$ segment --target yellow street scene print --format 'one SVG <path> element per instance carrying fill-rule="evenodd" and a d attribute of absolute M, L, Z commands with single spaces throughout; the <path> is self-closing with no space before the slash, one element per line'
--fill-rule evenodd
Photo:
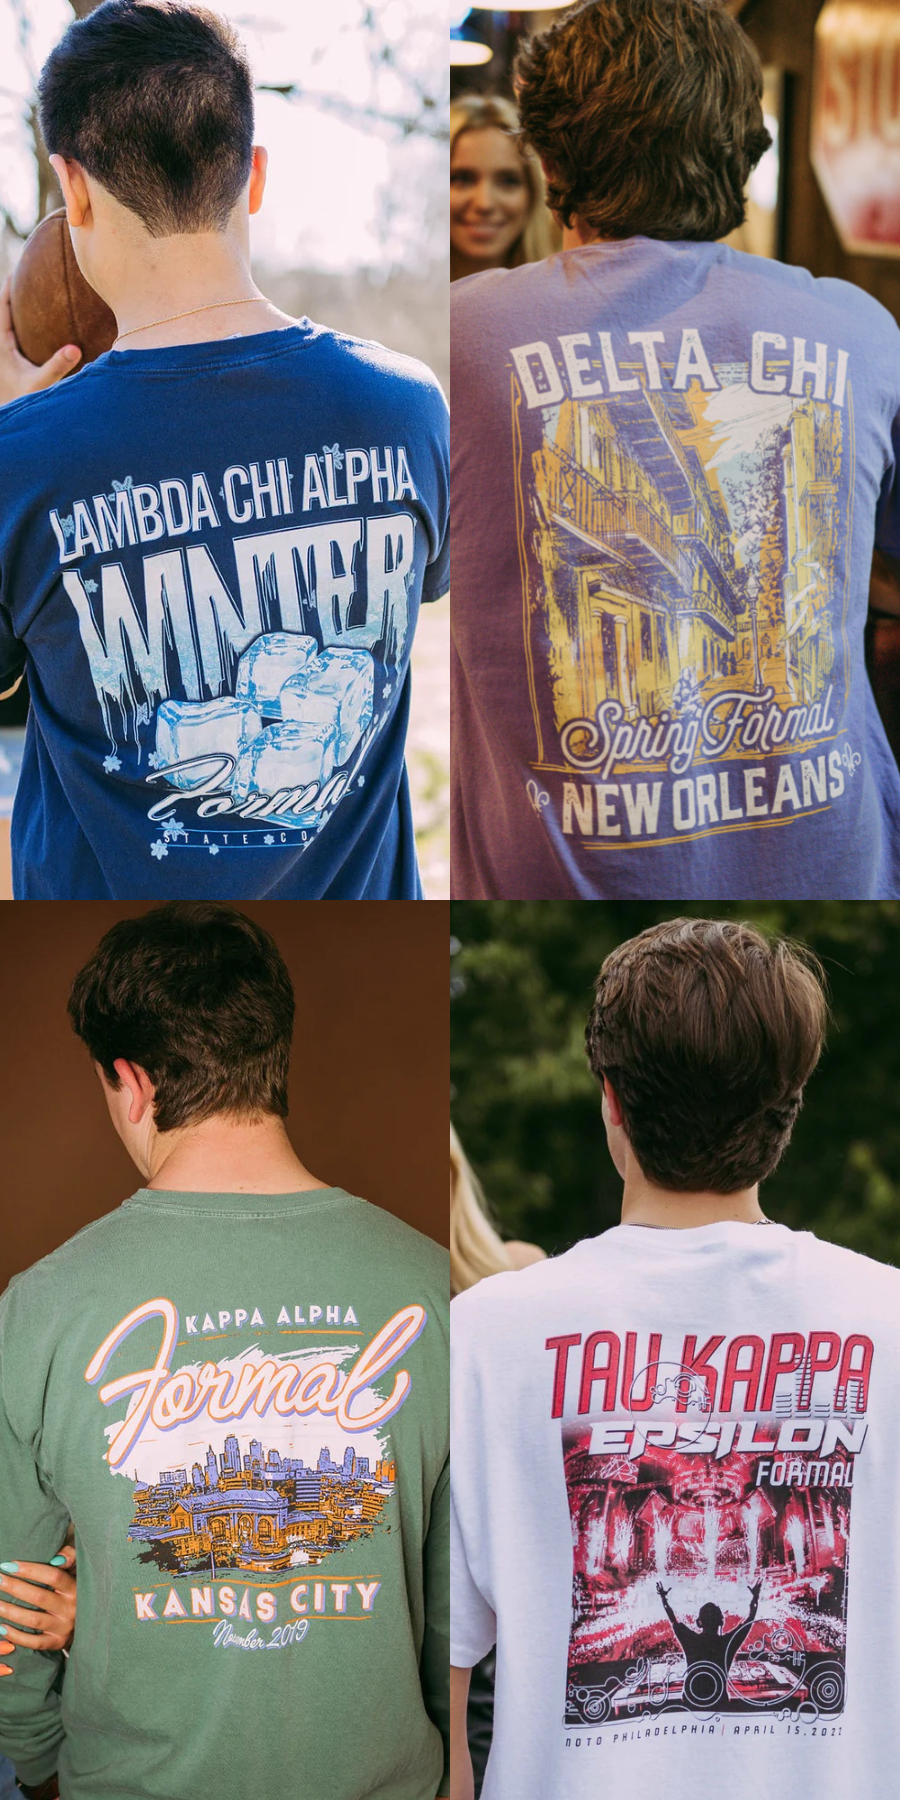
<path fill-rule="evenodd" d="M 831 806 L 844 791 L 861 758 L 840 738 L 846 664 L 844 571 L 849 561 L 852 483 L 852 412 L 847 352 L 769 332 L 754 333 L 745 360 L 715 360 L 696 331 L 683 330 L 676 360 L 662 332 L 629 333 L 624 352 L 609 333 L 584 333 L 514 348 L 512 390 L 526 651 L 536 739 L 528 797 L 539 816 L 552 805 L 565 834 L 592 848 L 668 843 L 713 831 L 771 827 Z"/>

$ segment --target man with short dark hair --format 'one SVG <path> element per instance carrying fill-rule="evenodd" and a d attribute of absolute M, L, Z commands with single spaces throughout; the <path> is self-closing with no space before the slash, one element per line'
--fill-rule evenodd
<path fill-rule="evenodd" d="M 233 28 L 207 8 L 174 0 L 107 0 L 68 29 L 40 76 L 40 116 L 80 270 L 117 316 L 114 349 L 56 387 L 11 403 L 0 414 L 0 689 L 28 670 L 31 713 L 11 832 L 16 898 L 421 898 L 403 753 L 409 704 L 409 659 L 420 603 L 446 591 L 446 405 L 437 381 L 422 364 L 277 310 L 256 287 L 249 265 L 249 216 L 262 206 L 267 153 L 253 142 L 253 78 Z"/>
<path fill-rule="evenodd" d="M 73 984 L 69 1012 L 95 1064 L 113 1124 L 143 1178 L 140 1191 L 13 1282 L 0 1302 L 0 1549 L 5 1558 L 50 1559 L 72 1521 L 78 1558 L 77 1628 L 69 1662 L 19 1647 L 13 1675 L 0 1684 L 0 1752 L 13 1760 L 24 1792 L 46 1800 L 194 1800 L 198 1792 L 232 1800 L 272 1794 L 314 1800 L 432 1800 L 447 1793 L 447 1255 L 390 1214 L 314 1177 L 297 1158 L 283 1126 L 294 997 L 275 942 L 256 923 L 227 907 L 179 902 L 115 924 Z"/>
<path fill-rule="evenodd" d="M 900 896 L 900 779 L 869 689 L 862 651 L 873 547 L 899 553 L 900 333 L 888 312 L 856 287 L 735 251 L 718 241 L 744 219 L 744 185 L 768 145 L 758 53 L 721 0 L 582 0 L 520 50 L 515 79 L 523 133 L 544 164 L 550 202 L 563 226 L 563 252 L 536 264 L 474 276 L 452 287 L 454 416 L 453 892 L 463 898 L 871 898 Z"/>
<path fill-rule="evenodd" d="M 453 1302 L 451 1573 L 452 1800 L 472 1800 L 465 1717 L 469 1670 L 497 1643 L 495 1731 L 482 1800 L 586 1800 L 617 1790 L 632 1800 L 687 1800 L 699 1791 L 755 1797 L 894 1800 L 900 1734 L 884 1683 L 900 1649 L 900 1564 L 890 1510 L 900 1479 L 900 1435 L 893 1406 L 900 1300 L 898 1272 L 767 1219 L 757 1185 L 778 1165 L 822 1047 L 827 1007 L 815 958 L 738 922 L 687 918 L 661 923 L 615 950 L 602 966 L 586 1034 L 589 1062 L 602 1087 L 608 1147 L 623 1181 L 622 1224 L 522 1273 L 490 1277 Z"/>

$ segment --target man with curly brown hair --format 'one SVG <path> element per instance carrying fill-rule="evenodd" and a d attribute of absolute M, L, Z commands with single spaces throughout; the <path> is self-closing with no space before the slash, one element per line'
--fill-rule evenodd
<path fill-rule="evenodd" d="M 900 1655 L 900 1559 L 894 1522 L 900 1458 L 894 1391 L 900 1344 L 900 1273 L 766 1217 L 758 1190 L 782 1157 L 823 1044 L 827 1009 L 818 964 L 803 951 L 736 920 L 672 918 L 619 945 L 601 967 L 586 1035 L 589 1064 L 601 1087 L 609 1152 L 622 1179 L 622 1223 L 528 1269 L 488 1277 L 452 1302 L 451 1651 L 451 1800 L 473 1800 L 465 1717 L 469 1671 L 496 1644 L 495 1732 L 481 1800 L 589 1800 L 621 1794 L 629 1800 L 688 1800 L 699 1792 L 790 1800 L 894 1800 L 900 1737 L 887 1674 Z"/>
<path fill-rule="evenodd" d="M 890 554 L 900 550 L 896 460 L 900 439 L 900 332 L 882 306 L 852 286 L 737 252 L 720 241 L 744 219 L 744 185 L 771 141 L 762 114 L 762 73 L 755 48 L 720 0 L 583 0 L 520 50 L 515 80 L 524 141 L 542 158 L 550 204 L 564 228 L 561 254 L 453 284 L 454 673 L 453 884 L 458 897 L 742 898 L 900 896 L 900 778 L 871 697 L 862 654 L 873 544 Z"/>

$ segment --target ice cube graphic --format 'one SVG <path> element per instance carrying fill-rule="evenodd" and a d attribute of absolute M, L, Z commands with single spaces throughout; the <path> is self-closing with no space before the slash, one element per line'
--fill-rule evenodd
<path fill-rule="evenodd" d="M 290 632 L 270 632 L 255 639 L 244 652 L 237 665 L 236 697 L 254 705 L 263 718 L 276 719 L 281 717 L 279 698 L 286 681 L 303 669 L 316 656 L 317 644 L 313 637 Z"/>
<path fill-rule="evenodd" d="M 206 702 L 166 700 L 160 704 L 156 717 L 156 753 L 159 767 L 168 770 L 168 779 L 173 786 L 189 790 L 200 785 L 203 771 L 196 766 L 171 771 L 171 765 L 191 762 L 196 758 L 229 756 L 236 762 L 247 743 L 255 739 L 263 727 L 258 710 L 248 703 L 229 696 L 223 696 Z"/>
<path fill-rule="evenodd" d="M 285 684 L 281 694 L 282 718 L 313 721 L 323 716 L 323 707 L 335 708 L 337 728 L 336 762 L 341 766 L 346 762 L 372 719 L 374 694 L 374 663 L 370 652 L 335 649 L 326 649 Z"/>
<path fill-rule="evenodd" d="M 235 802 L 242 803 L 255 794 L 274 795 L 284 789 L 301 789 L 315 783 L 318 788 L 327 781 L 335 767 L 336 728 L 333 718 L 300 723 L 292 721 L 282 722 L 264 730 L 243 748 L 236 770 L 232 791 Z M 305 821 L 296 816 L 287 822 L 298 824 Z"/>

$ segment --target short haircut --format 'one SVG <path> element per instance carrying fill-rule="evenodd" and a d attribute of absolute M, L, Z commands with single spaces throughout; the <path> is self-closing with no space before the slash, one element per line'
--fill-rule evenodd
<path fill-rule="evenodd" d="M 39 82 L 40 123 L 48 152 L 77 162 L 118 201 L 137 215 L 153 238 L 224 229 L 251 171 L 253 140 L 253 88 L 247 57 L 233 27 L 211 10 L 179 0 L 106 0 L 94 11 L 72 23 L 45 63 Z"/>
<path fill-rule="evenodd" d="M 822 1050 L 827 1011 L 821 968 L 813 954 L 783 939 L 769 938 L 748 924 L 719 919 L 678 918 L 655 926 L 619 946 L 605 960 L 596 983 L 596 999 L 585 1031 L 589 1063 L 598 1080 L 607 1077 L 620 1102 L 626 1134 L 644 1175 L 657 1186 L 674 1191 L 732 1193 L 751 1186 L 773 1172 L 788 1142 L 801 1105 L 804 1086 Z"/>
<path fill-rule="evenodd" d="M 515 84 L 524 137 L 544 160 L 548 173 L 548 203 L 567 226 L 577 217 L 603 238 L 639 235 L 672 240 L 714 241 L 745 220 L 745 182 L 771 141 L 762 114 L 763 77 L 758 54 L 743 30 L 718 0 L 583 0 L 554 24 L 525 43 L 516 61 Z"/>
<path fill-rule="evenodd" d="M 271 935 L 231 906 L 199 902 L 174 902 L 114 924 L 74 980 L 68 1003 L 74 1029 L 113 1086 L 120 1086 L 113 1064 L 120 1057 L 141 1066 L 156 1084 L 155 1123 L 162 1132 L 223 1113 L 244 1118 L 287 1114 L 287 1082 L 295 1000 L 287 968 Z"/>

